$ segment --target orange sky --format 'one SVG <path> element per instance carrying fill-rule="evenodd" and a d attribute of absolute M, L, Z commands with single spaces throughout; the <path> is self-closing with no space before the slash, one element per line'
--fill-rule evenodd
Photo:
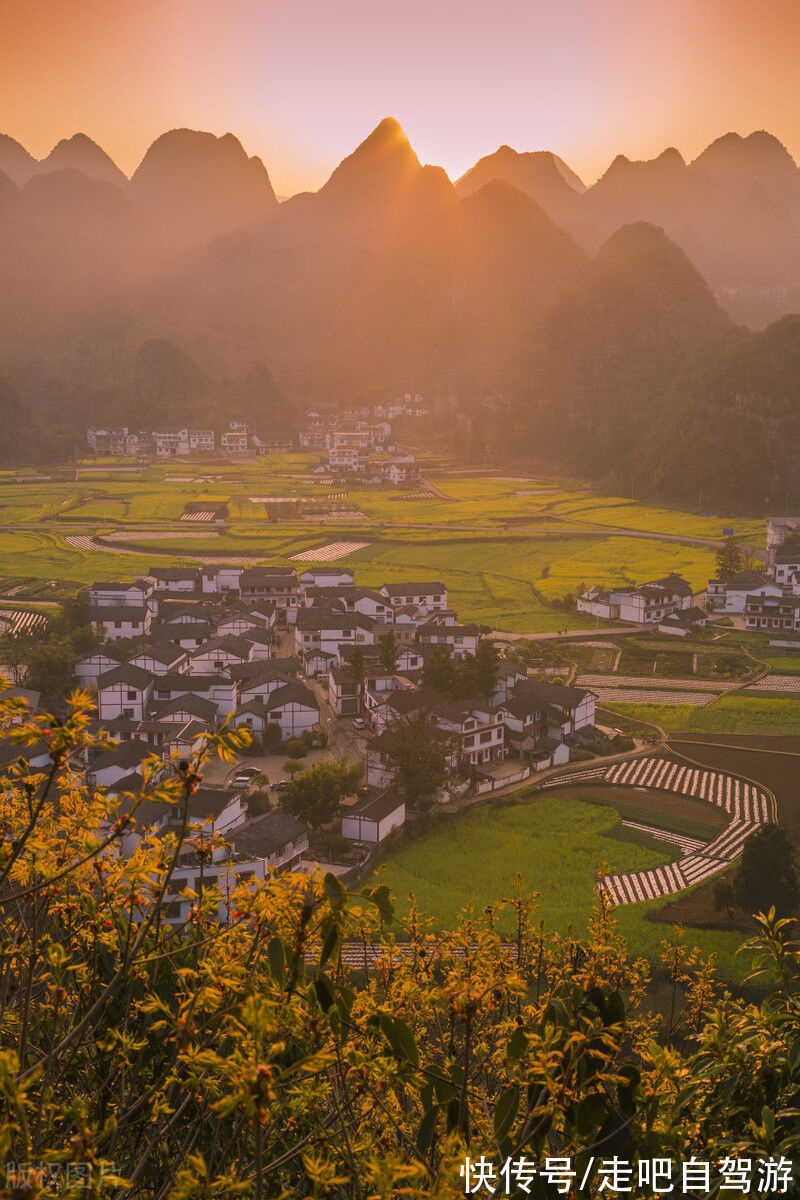
<path fill-rule="evenodd" d="M 672 143 L 688 157 L 728 129 L 770 129 L 800 158 L 800 0 L 493 0 L 407 0 L 401 5 L 383 0 L 93 0 L 0 0 L 0 131 L 9 133 L 41 158 L 60 137 L 82 130 L 101 144 L 129 174 L 154 137 L 173 126 L 236 132 L 249 151 L 262 156 L 279 194 L 319 186 L 336 163 L 386 114 L 398 117 L 422 160 L 442 164 L 454 178 L 504 141 L 520 149 L 554 149 L 590 182 L 617 152 L 647 158 Z"/>

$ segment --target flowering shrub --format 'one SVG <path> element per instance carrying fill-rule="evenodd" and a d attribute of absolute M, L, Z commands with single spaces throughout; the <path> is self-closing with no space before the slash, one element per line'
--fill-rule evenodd
<path fill-rule="evenodd" d="M 175 831 L 158 835 L 148 830 L 136 796 L 114 800 L 85 784 L 85 755 L 106 743 L 92 730 L 88 697 L 75 694 L 65 721 L 29 715 L 13 701 L 2 708 L 2 747 L 45 743 L 50 765 L 34 772 L 23 757 L 0 769 L 0 1114 L 5 1197 L 130 1195 L 161 1200 L 221 1197 L 449 1198 L 464 1193 L 463 1163 L 468 1155 L 509 1159 L 563 1156 L 591 1180 L 603 1158 L 796 1158 L 800 1139 L 800 1005 L 797 985 L 800 960 L 789 922 L 763 917 L 754 969 L 773 989 L 761 1005 L 732 998 L 679 936 L 664 952 L 677 997 L 667 1026 L 647 1008 L 648 964 L 630 960 L 612 917 L 599 900 L 586 939 L 549 934 L 536 920 L 536 898 L 518 888 L 501 903 L 514 906 L 518 933 L 509 943 L 493 933 L 496 908 L 440 937 L 415 909 L 399 929 L 384 885 L 348 896 L 337 879 L 283 875 L 258 883 L 227 883 L 229 922 L 219 924 L 217 884 L 197 889 L 188 921 L 178 927 L 166 920 L 173 871 L 193 836 L 188 806 L 208 752 L 232 757 L 243 735 L 233 730 L 210 737 L 196 761 L 176 763 L 156 786 L 154 760 L 148 797 L 175 806 Z M 534 1173 L 528 1194 L 541 1198 L 566 1194 L 542 1173 Z"/>

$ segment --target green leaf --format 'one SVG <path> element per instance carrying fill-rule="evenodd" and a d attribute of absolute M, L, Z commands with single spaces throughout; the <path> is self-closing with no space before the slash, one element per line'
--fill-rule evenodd
<path fill-rule="evenodd" d="M 512 1085 L 500 1094 L 494 1113 L 494 1130 L 496 1139 L 501 1143 L 512 1127 L 519 1107 L 519 1089 L 517 1085 Z"/>
<path fill-rule="evenodd" d="M 520 1026 L 515 1029 L 508 1042 L 507 1047 L 507 1057 L 509 1061 L 516 1061 L 522 1058 L 527 1049 L 528 1043 L 528 1038 L 525 1029 Z"/>
<path fill-rule="evenodd" d="M 282 985 L 284 980 L 285 966 L 285 959 L 283 943 L 280 938 L 276 936 L 271 939 L 267 948 L 267 955 L 270 973 L 273 979 L 278 983 Z"/>
<path fill-rule="evenodd" d="M 607 1114 L 606 1105 L 600 1093 L 594 1092 L 584 1096 L 575 1107 L 574 1116 L 575 1127 L 580 1135 L 586 1137 L 594 1133 L 602 1124 Z"/>
<path fill-rule="evenodd" d="M 449 1101 L 455 1093 L 455 1089 L 453 1083 L 448 1078 L 437 1076 L 433 1080 L 433 1087 L 436 1100 L 441 1103 Z"/>
<path fill-rule="evenodd" d="M 619 991 L 614 991 L 608 995 L 605 1001 L 605 1010 L 603 1013 L 604 1024 L 608 1025 L 622 1023 L 625 1019 L 625 1006 L 624 1001 Z"/>
<path fill-rule="evenodd" d="M 323 885 L 325 894 L 334 907 L 340 907 L 344 905 L 346 898 L 346 892 L 339 880 L 333 874 L 329 872 L 324 877 Z"/>
<path fill-rule="evenodd" d="M 323 943 L 320 955 L 320 967 L 324 966 L 336 949 L 338 957 L 338 949 L 340 941 L 340 931 L 337 925 L 334 924 L 329 930 Z"/>
<path fill-rule="evenodd" d="M 641 1074 L 638 1068 L 632 1064 L 623 1064 L 618 1072 L 626 1079 L 626 1083 L 618 1085 L 618 1097 L 620 1109 L 625 1116 L 630 1116 L 635 1110 L 635 1103 L 634 1094 L 639 1085 L 641 1078 Z"/>
<path fill-rule="evenodd" d="M 431 1107 L 425 1113 L 419 1127 L 416 1142 L 416 1148 L 419 1154 L 424 1155 L 429 1151 L 433 1143 L 439 1111 L 436 1107 Z"/>
<path fill-rule="evenodd" d="M 762 1107 L 761 1114 L 762 1124 L 765 1130 L 768 1139 L 771 1141 L 774 1136 L 775 1128 L 775 1115 L 772 1109 L 765 1105 Z"/>
<path fill-rule="evenodd" d="M 314 982 L 314 988 L 319 1004 L 326 1014 L 334 1003 L 334 991 L 329 981 L 325 975 L 319 975 Z"/>
<path fill-rule="evenodd" d="M 419 1056 L 415 1040 L 410 1028 L 405 1022 L 398 1018 L 382 1015 L 380 1021 L 381 1027 L 390 1045 L 393 1052 L 399 1061 L 407 1061 L 416 1068 L 419 1064 Z"/>
<path fill-rule="evenodd" d="M 394 908 L 390 898 L 390 888 L 386 885 L 381 885 L 375 888 L 367 888 L 363 890 L 362 894 L 376 905 L 383 921 L 388 924 L 392 922 L 394 918 Z"/>
<path fill-rule="evenodd" d="M 792 1046 L 789 1056 L 789 1065 L 793 1076 L 800 1071 L 800 1038 L 797 1038 Z"/>

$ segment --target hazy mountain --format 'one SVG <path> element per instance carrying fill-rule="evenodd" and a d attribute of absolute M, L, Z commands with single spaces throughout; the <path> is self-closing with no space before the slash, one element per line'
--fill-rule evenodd
<path fill-rule="evenodd" d="M 339 371 L 356 387 L 360 381 L 379 388 L 382 377 L 398 387 L 403 379 L 415 387 L 453 386 L 465 380 L 477 391 L 496 385 L 538 313 L 580 276 L 587 257 L 528 195 L 496 179 L 468 198 L 449 205 L 408 226 L 405 232 L 379 253 L 361 258 L 343 300 L 328 360 L 339 359 Z"/>
<path fill-rule="evenodd" d="M 284 429 L 297 398 L 333 399 L 413 389 L 473 398 L 500 392 L 511 398 L 512 419 L 501 426 L 506 456 L 533 455 L 617 487 L 693 499 L 704 471 L 706 496 L 750 488 L 773 495 L 797 458 L 793 390 L 797 376 L 798 324 L 780 324 L 756 336 L 737 329 L 718 303 L 706 279 L 736 312 L 752 294 L 784 306 L 800 280 L 800 205 L 797 169 L 785 148 L 768 134 L 724 135 L 688 165 L 674 148 L 644 163 L 618 156 L 598 182 L 586 190 L 557 155 L 498 149 L 452 185 L 443 169 L 422 164 L 396 120 L 386 119 L 336 168 L 322 189 L 277 203 L 264 164 L 248 156 L 235 137 L 174 129 L 152 144 L 129 185 L 105 153 L 82 134 L 60 143 L 40 165 L 13 139 L 0 137 L 0 371 L 14 378 L 44 429 L 116 416 L 155 423 L 207 419 L 236 410 Z M 725 456 L 717 444 L 722 426 L 739 448 Z M 750 463 L 752 446 L 772 465 Z M 603 242 L 591 258 L 580 247 Z"/>
<path fill-rule="evenodd" d="M 712 142 L 691 164 L 692 171 L 731 185 L 755 187 L 776 199 L 789 197 L 795 201 L 800 198 L 800 172 L 788 151 L 778 139 L 765 131 L 757 131 L 745 137 L 731 131 Z"/>
<path fill-rule="evenodd" d="M 0 376 L 0 465 L 5 467 L 23 465 L 32 461 L 47 461 L 53 450 L 47 435 L 11 381 Z"/>
<path fill-rule="evenodd" d="M 135 203 L 174 238 L 184 243 L 201 241 L 247 225 L 278 206 L 264 163 L 257 157 L 249 158 L 237 138 L 229 133 L 219 138 L 210 133 L 180 129 L 167 132 L 152 144 L 131 179 L 130 194 Z"/>
<path fill-rule="evenodd" d="M 737 315 L 748 317 L 751 300 L 773 293 L 773 306 L 782 302 L 782 290 L 800 284 L 800 173 L 783 145 L 769 134 L 756 133 L 744 138 L 732 132 L 717 140 L 689 165 L 674 148 L 666 151 L 653 160 L 633 163 L 621 155 L 583 197 L 587 217 L 610 232 L 621 223 L 645 220 L 662 225 L 725 298 Z"/>
<path fill-rule="evenodd" d="M 311 237 L 318 243 L 337 240 L 339 249 L 346 253 L 389 241 L 410 221 L 450 203 L 454 197 L 453 187 L 443 168 L 422 165 L 398 122 L 386 117 L 355 150 L 343 160 L 318 192 L 298 194 L 281 204 L 270 236 L 291 239 Z"/>
<path fill-rule="evenodd" d="M 800 448 L 800 400 L 796 384 L 800 374 L 800 316 L 786 316 L 760 333 L 743 333 L 714 361 L 708 371 L 696 381 L 689 403 L 669 414 L 656 450 L 649 455 L 653 483 L 668 495 L 727 506 L 729 510 L 774 506 L 783 511 L 794 511 L 800 501 L 800 480 L 796 469 Z"/>
<path fill-rule="evenodd" d="M 467 197 L 494 180 L 503 181 L 530 195 L 554 222 L 580 220 L 583 211 L 578 197 L 587 189 L 579 177 L 556 155 L 549 152 L 532 152 L 520 153 L 504 144 L 496 152 L 481 159 L 455 183 L 456 190 L 459 197 Z"/>
<path fill-rule="evenodd" d="M 67 169 L 79 170 L 91 179 L 101 182 L 110 183 L 122 188 L 127 187 L 128 179 L 103 149 L 83 133 L 78 133 L 68 139 L 63 139 L 56 144 L 48 156 L 37 164 L 35 173 L 45 173 Z"/>
<path fill-rule="evenodd" d="M 18 188 L 6 172 L 0 170 L 0 213 L 8 213 L 20 203 L 20 192 Z"/>
<path fill-rule="evenodd" d="M 640 223 L 620 228 L 603 246 L 579 283 L 547 313 L 523 363 L 530 387 L 521 386 L 521 414 L 548 449 L 593 478 L 616 477 L 627 488 L 640 469 L 641 445 L 688 396 L 694 380 L 736 335 L 732 322 L 718 305 L 704 280 L 678 247 L 656 226 Z"/>
<path fill-rule="evenodd" d="M 6 134 L 0 133 L 0 170 L 9 176 L 11 180 L 20 187 L 31 177 L 37 166 L 37 161 L 21 144 Z"/>
<path fill-rule="evenodd" d="M 622 155 L 618 155 L 600 179 L 586 191 L 586 203 L 607 226 L 639 220 L 672 225 L 679 224 L 686 218 L 690 182 L 688 168 L 679 152 L 670 147 L 653 160 L 633 161 Z"/>

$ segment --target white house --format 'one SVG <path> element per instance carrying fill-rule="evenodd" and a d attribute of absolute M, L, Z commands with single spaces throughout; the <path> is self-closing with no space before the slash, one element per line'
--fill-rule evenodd
<path fill-rule="evenodd" d="M 433 713 L 434 723 L 440 731 L 452 735 L 456 743 L 454 751 L 450 756 L 452 766 L 467 764 L 474 766 L 505 757 L 505 735 L 504 714 L 502 709 L 496 710 L 480 704 L 456 702 L 438 706 Z"/>
<path fill-rule="evenodd" d="M 142 763 L 154 755 L 152 747 L 141 741 L 130 740 L 104 753 L 93 762 L 89 773 L 95 785 L 103 787 L 111 787 L 133 774 L 141 775 Z"/>
<path fill-rule="evenodd" d="M 779 584 L 771 581 L 762 571 L 748 570 L 736 573 L 727 579 L 709 579 L 707 585 L 707 599 L 709 607 L 715 611 L 739 616 L 744 613 L 748 595 L 755 595 L 776 597 L 782 595 L 783 589 Z"/>
<path fill-rule="evenodd" d="M 619 612 L 620 620 L 635 623 L 657 623 L 669 613 L 689 608 L 692 602 L 692 589 L 689 583 L 673 572 L 666 577 L 652 581 L 621 595 Z"/>
<path fill-rule="evenodd" d="M 152 596 L 155 588 L 154 580 L 147 578 L 140 577 L 131 582 L 95 582 L 88 588 L 88 598 L 90 607 L 142 607 L 146 605 Z"/>
<path fill-rule="evenodd" d="M 128 664 L 124 664 L 108 671 L 98 679 L 98 714 L 101 721 L 109 721 L 121 717 L 139 721 L 144 720 L 153 691 L 154 679 L 149 672 Z"/>
<path fill-rule="evenodd" d="M 104 648 L 81 660 L 76 664 L 75 675 L 84 684 L 96 683 L 100 676 L 124 664 L 124 659 L 116 657 L 110 649 Z"/>
<path fill-rule="evenodd" d="M 200 696 L 212 702 L 220 716 L 225 717 L 236 711 L 239 697 L 239 686 L 237 681 L 217 675 L 195 675 L 175 673 L 156 678 L 153 687 L 153 701 L 158 702 L 171 700 L 181 696 L 194 695 Z"/>
<path fill-rule="evenodd" d="M 342 646 L 363 645 L 372 645 L 375 641 L 374 627 L 375 623 L 371 618 L 355 614 L 351 615 L 343 613 L 331 612 L 324 613 L 314 608 L 299 611 L 295 635 L 295 643 L 296 651 L 299 656 L 312 649 L 319 649 L 338 656 Z"/>
<path fill-rule="evenodd" d="M 388 790 L 359 799 L 355 803 L 342 808 L 341 829 L 342 836 L 354 841 L 377 844 L 385 840 L 393 829 L 403 827 L 406 817 L 405 801 L 396 793 Z"/>
<path fill-rule="evenodd" d="M 167 640 L 146 644 L 136 655 L 130 659 L 130 664 L 148 672 L 153 675 L 161 676 L 174 672 L 183 672 L 187 669 L 188 659 L 188 653 L 175 643 Z"/>
<path fill-rule="evenodd" d="M 152 612 L 149 606 L 136 606 L 130 605 L 118 606 L 105 605 L 91 610 L 90 617 L 93 624 L 103 629 L 106 637 L 110 641 L 143 637 L 149 634 L 152 623 Z"/>
<path fill-rule="evenodd" d="M 384 584 L 380 589 L 381 594 L 387 597 L 394 608 L 413 606 L 425 613 L 441 612 L 447 608 L 447 589 L 439 580 L 433 582 L 413 582 L 393 584 Z"/>
<path fill-rule="evenodd" d="M 243 571 L 243 567 L 224 564 L 203 566 L 200 573 L 201 587 L 202 594 L 218 594 L 225 595 L 232 594 L 238 597 L 240 589 L 240 578 Z"/>
<path fill-rule="evenodd" d="M 449 649 L 453 657 L 460 658 L 468 654 L 475 654 L 480 636 L 479 628 L 475 625 L 457 625 L 448 623 L 441 617 L 432 617 L 423 625 L 417 628 L 416 635 L 418 644 L 422 647 L 444 646 Z"/>
<path fill-rule="evenodd" d="M 264 701 L 268 721 L 279 723 L 284 738 L 298 736 L 307 731 L 313 730 L 319 722 L 319 705 L 312 691 L 297 681 L 293 681 L 273 691 Z"/>
<path fill-rule="evenodd" d="M 200 588 L 200 574 L 197 568 L 150 567 L 149 574 L 155 581 L 155 590 L 160 593 L 167 593 L 179 595 L 186 595 L 198 592 Z"/>
<path fill-rule="evenodd" d="M 300 584 L 304 590 L 311 587 L 331 587 L 354 586 L 354 573 L 351 569 L 342 567 L 327 567 L 319 566 L 304 569 L 300 576 Z"/>
<path fill-rule="evenodd" d="M 254 650 L 253 643 L 232 634 L 220 637 L 213 638 L 191 653 L 189 661 L 189 672 L 194 675 L 218 674 L 233 665 L 251 661 Z"/>

